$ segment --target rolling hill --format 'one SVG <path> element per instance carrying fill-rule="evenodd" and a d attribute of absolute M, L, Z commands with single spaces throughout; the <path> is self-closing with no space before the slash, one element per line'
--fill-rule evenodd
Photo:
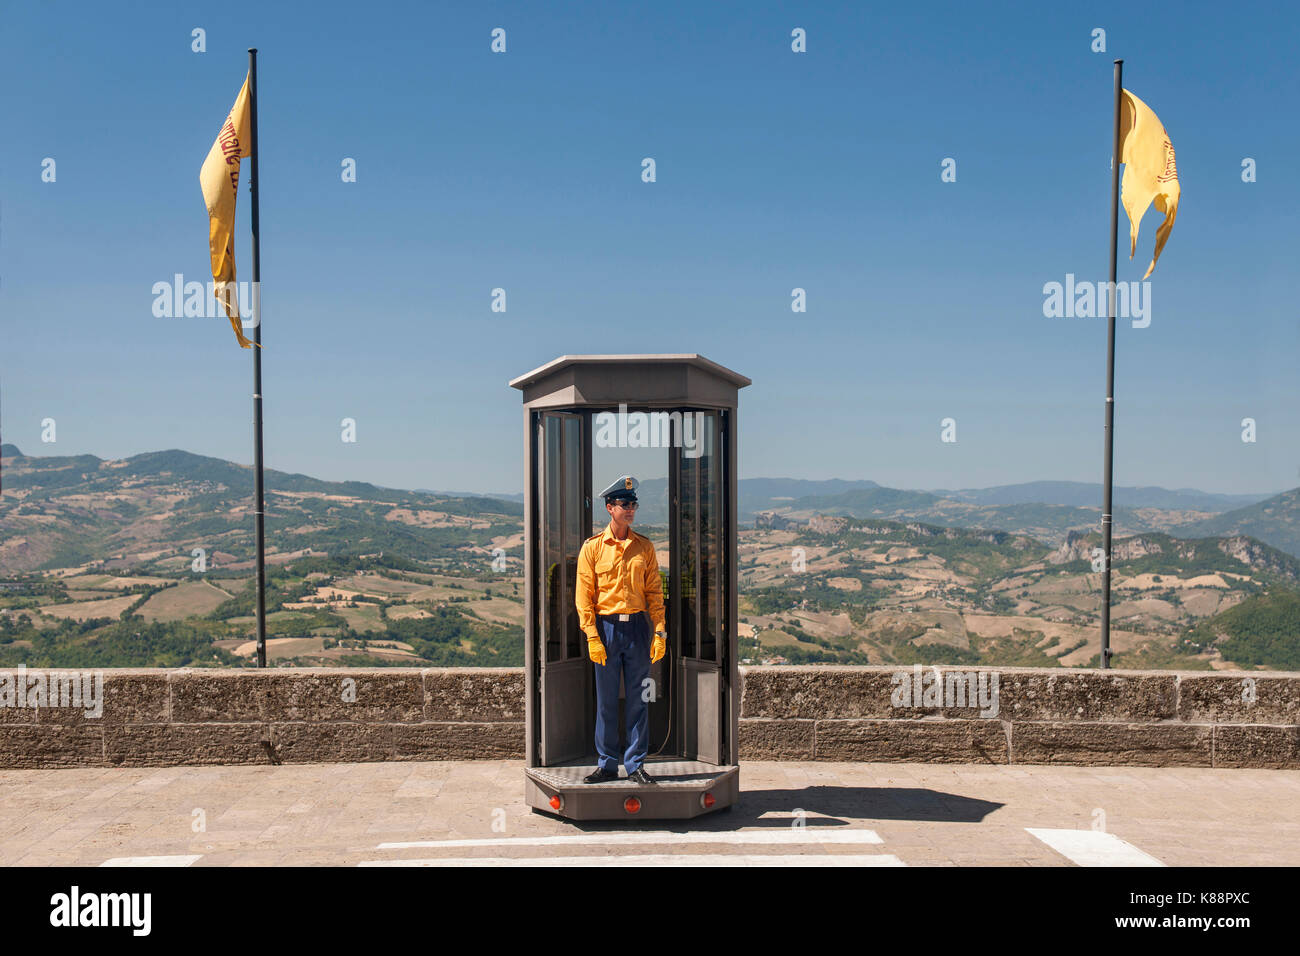
<path fill-rule="evenodd" d="M 750 662 L 948 663 L 1086 666 L 1097 661 L 1101 583 L 1090 557 L 1100 543 L 1093 510 L 1065 503 L 1018 501 L 1005 489 L 985 504 L 862 483 L 754 479 L 749 501 L 777 503 L 782 520 L 741 526 L 738 542 L 742 656 Z M 0 666 L 195 666 L 248 663 L 253 646 L 251 470 L 177 449 L 108 462 L 92 456 L 27 457 L 4 445 L 0 551 L 0 657 Z M 498 498 L 406 491 L 271 471 L 267 473 L 268 625 L 272 659 L 280 664 L 521 664 L 523 657 L 522 504 Z M 1300 559 L 1264 539 L 1295 525 L 1294 491 L 1213 515 L 1147 508 L 1122 513 L 1114 545 L 1112 635 L 1116 666 L 1232 669 L 1288 666 L 1300 648 Z M 656 541 L 665 568 L 671 560 L 665 527 L 643 512 L 637 526 Z M 1226 501 L 1150 497 L 1144 501 L 1224 505 Z M 655 484 L 644 483 L 643 501 L 656 498 Z"/>

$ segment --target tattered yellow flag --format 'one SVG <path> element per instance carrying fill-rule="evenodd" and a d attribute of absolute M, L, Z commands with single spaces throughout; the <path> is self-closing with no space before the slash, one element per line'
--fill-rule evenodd
<path fill-rule="evenodd" d="M 1120 137 L 1120 161 L 1126 165 L 1121 186 L 1122 202 L 1131 223 L 1131 241 L 1130 258 L 1134 256 L 1140 221 L 1153 199 L 1158 211 L 1165 213 L 1165 219 L 1157 230 L 1153 257 L 1143 280 L 1151 274 L 1173 227 L 1180 198 L 1174 149 L 1167 133 L 1155 113 L 1139 98 L 1125 88 L 1122 95 Z"/>
<path fill-rule="evenodd" d="M 210 254 L 215 296 L 223 305 L 242 349 L 256 344 L 243 335 L 235 281 L 234 230 L 236 202 L 241 158 L 250 156 L 249 84 L 247 78 L 200 171 L 200 183 L 210 219 Z"/>

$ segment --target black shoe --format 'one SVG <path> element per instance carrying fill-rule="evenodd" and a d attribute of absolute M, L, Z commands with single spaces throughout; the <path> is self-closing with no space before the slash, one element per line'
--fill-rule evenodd
<path fill-rule="evenodd" d="M 592 784 L 616 780 L 619 779 L 618 774 L 607 771 L 602 768 L 598 767 L 595 771 L 584 778 L 584 783 Z"/>
<path fill-rule="evenodd" d="M 627 779 L 631 782 L 642 785 L 655 784 L 655 781 L 647 774 L 642 767 L 635 772 L 629 775 Z"/>

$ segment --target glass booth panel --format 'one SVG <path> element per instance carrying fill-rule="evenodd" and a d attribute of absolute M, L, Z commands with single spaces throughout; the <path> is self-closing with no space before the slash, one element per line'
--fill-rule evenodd
<path fill-rule="evenodd" d="M 588 520 L 589 482 L 587 478 L 582 415 L 568 412 L 544 412 L 537 415 L 538 443 L 542 458 L 538 470 L 541 505 L 537 513 L 542 599 L 537 623 L 541 656 L 540 679 L 540 757 L 544 766 L 582 756 L 591 746 L 590 670 L 575 602 L 578 557 Z"/>
<path fill-rule="evenodd" d="M 718 479 L 721 471 L 716 450 L 717 438 L 716 415 L 707 413 L 703 418 L 703 426 L 699 444 L 702 453 L 699 460 L 701 533 L 700 548 L 702 606 L 699 657 L 703 660 L 716 661 L 719 618 L 719 541 L 722 531 Z"/>
<path fill-rule="evenodd" d="M 676 479 L 677 520 L 674 541 L 674 555 L 682 606 L 678 617 L 680 665 L 675 672 L 682 691 L 678 712 L 680 732 L 677 738 L 683 757 L 718 763 L 721 757 L 726 718 L 724 673 L 727 624 L 723 610 L 728 571 L 725 537 L 728 528 L 725 413 L 717 410 L 692 410 L 683 413 L 683 441 L 673 456 Z"/>
<path fill-rule="evenodd" d="M 563 436 L 560 427 L 546 427 L 546 419 L 553 416 L 544 416 L 542 426 L 544 449 L 542 544 L 542 562 L 545 593 L 543 623 L 543 640 L 545 647 L 545 661 L 551 662 L 560 660 L 562 647 L 560 623 L 563 608 L 564 584 L 560 569 L 563 565 L 562 531 L 563 527 L 562 516 L 563 499 L 549 490 L 563 487 Z"/>
<path fill-rule="evenodd" d="M 698 459 L 683 454 L 680 465 L 678 538 L 672 549 L 674 561 L 679 567 L 681 600 L 680 637 L 680 652 L 683 657 L 698 657 L 697 621 L 698 617 L 698 549 L 696 545 L 699 527 L 698 514 Z"/>
<path fill-rule="evenodd" d="M 682 416 L 689 422 L 684 429 L 684 439 L 678 462 L 678 532 L 673 551 L 676 560 L 680 560 L 682 610 L 681 621 L 681 656 L 717 663 L 719 640 L 725 640 L 725 623 L 722 612 L 726 555 L 722 543 L 728 520 L 723 508 L 725 471 L 719 412 L 701 411 Z"/>
<path fill-rule="evenodd" d="M 575 603 L 578 555 L 586 535 L 584 531 L 587 524 L 582 491 L 582 463 L 581 420 L 576 416 L 566 416 L 563 425 L 565 450 L 564 501 L 563 520 L 565 556 L 565 620 L 564 624 L 565 644 L 565 660 L 581 657 L 579 639 L 582 632 Z"/>
<path fill-rule="evenodd" d="M 575 602 L 578 554 L 586 535 L 584 531 L 588 524 L 583 463 L 582 420 L 577 414 L 545 413 L 540 422 L 544 450 L 543 463 L 542 559 L 545 570 L 545 597 L 543 627 L 546 662 L 572 660 L 583 656 L 580 639 L 582 633 Z"/>

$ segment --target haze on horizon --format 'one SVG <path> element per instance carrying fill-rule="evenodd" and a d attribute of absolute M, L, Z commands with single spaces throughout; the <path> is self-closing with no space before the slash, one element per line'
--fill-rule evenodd
<path fill-rule="evenodd" d="M 605 483 L 603 479 L 617 477 L 614 472 L 634 474 L 641 480 L 666 478 L 666 469 L 658 464 L 658 454 L 624 449 L 600 450 L 593 461 L 597 484 Z M 292 468 L 275 468 L 274 470 L 290 474 L 304 474 L 312 478 L 330 481 L 365 481 L 378 487 L 401 491 L 429 491 L 441 494 L 465 494 L 489 497 L 522 497 L 522 486 L 516 490 L 497 488 L 486 489 L 429 484 L 406 487 L 356 478 L 329 478 Z M 847 483 L 870 481 L 875 479 L 840 477 L 802 479 L 789 475 L 758 476 L 740 474 L 740 480 L 801 481 L 841 481 Z M 1218 493 L 1213 489 L 1186 487 L 1164 489 L 1175 492 L 1242 495 L 1264 499 L 1288 490 Z M 918 491 L 938 495 L 949 492 L 984 490 L 1000 486 L 986 486 L 982 488 L 902 488 L 897 490 Z M 1056 479 L 1031 479 L 1025 482 L 1005 483 L 1011 486 L 1040 483 L 1069 482 Z M 118 461 L 132 456 L 95 456 L 107 461 Z M 251 462 L 231 459 L 232 463 L 251 468 Z M 1116 490 L 1152 486 L 1127 486 L 1116 483 Z M 1100 482 L 1083 482 L 1097 486 L 1100 495 Z M 4 445 L 16 447 L 12 442 L 5 441 Z M 20 453 L 27 454 L 25 449 L 19 448 Z M 95 454 L 90 452 L 73 454 Z"/>

